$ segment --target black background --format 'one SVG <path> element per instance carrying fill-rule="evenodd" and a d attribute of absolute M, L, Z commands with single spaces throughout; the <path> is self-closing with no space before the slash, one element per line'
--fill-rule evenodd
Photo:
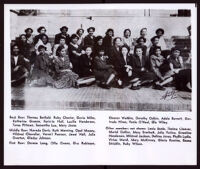
<path fill-rule="evenodd" d="M 199 131 L 200 127 L 199 122 L 200 124 L 199 117 L 200 117 L 199 112 L 200 103 L 199 100 L 200 93 L 198 88 L 200 79 L 199 76 L 200 67 L 198 67 L 200 63 L 200 52 L 199 39 L 200 35 L 198 30 L 200 30 L 200 0 L 164 0 L 109 0 L 0 0 L 0 79 L 0 96 L 1 94 L 0 101 L 1 108 L 0 115 L 0 162 L 1 168 L 6 168 L 10 169 L 15 168 L 17 169 L 36 168 L 40 167 L 45 168 L 52 169 L 56 168 L 69 169 L 125 169 L 144 169 L 148 168 L 157 169 L 194 169 L 199 168 L 200 162 L 199 156 L 200 152 L 199 141 Z M 131 166 L 77 166 L 79 165 L 71 166 L 5 166 L 3 165 L 4 157 L 4 147 L 3 140 L 4 130 L 3 132 L 4 126 L 4 90 L 4 37 L 4 23 L 4 4 L 21 4 L 56 4 L 63 3 L 61 4 L 74 3 L 72 4 L 80 3 L 105 3 L 103 4 L 110 3 L 196 3 L 197 11 L 197 66 L 197 106 L 198 104 L 197 111 L 197 144 L 198 142 L 197 149 L 197 157 L 198 165 L 196 166 L 135 166 L 137 165 Z M 100 155 L 99 158 L 103 158 Z"/>

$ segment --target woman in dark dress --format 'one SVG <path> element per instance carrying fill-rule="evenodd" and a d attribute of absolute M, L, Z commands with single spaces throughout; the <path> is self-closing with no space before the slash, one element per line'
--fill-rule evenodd
<path fill-rule="evenodd" d="M 137 75 L 133 70 L 132 64 L 133 60 L 133 55 L 132 55 L 129 53 L 130 49 L 127 45 L 123 45 L 120 49 L 120 56 L 116 59 L 118 66 L 117 64 L 118 73 L 121 80 L 122 78 L 123 86 L 123 87 L 128 86 L 130 84 L 134 84 L 134 85 L 138 83 L 139 79 L 137 76 Z"/>
<path fill-rule="evenodd" d="M 88 35 L 85 36 L 84 41 L 84 46 L 92 46 L 93 48 L 95 41 L 95 36 L 93 35 L 95 31 L 95 28 L 94 27 L 90 27 L 87 29 Z"/>
<path fill-rule="evenodd" d="M 105 50 L 105 48 L 103 44 L 103 37 L 101 36 L 97 36 L 95 40 L 95 43 L 93 51 L 93 56 L 95 57 L 99 55 L 99 51 L 102 50 L 106 51 Z"/>
<path fill-rule="evenodd" d="M 178 90 L 190 91 L 191 93 L 191 84 L 192 86 L 191 79 L 191 69 L 184 69 L 183 60 L 181 56 L 180 57 L 180 53 L 181 51 L 177 48 L 172 48 L 171 50 L 171 54 L 169 58 L 170 67 L 172 72 L 174 73 L 174 78 L 177 91 Z"/>
<path fill-rule="evenodd" d="M 79 70 L 80 64 L 80 57 L 83 53 L 84 54 L 86 53 L 82 50 L 81 46 L 77 45 L 79 44 L 77 43 L 79 38 L 78 37 L 76 34 L 72 34 L 71 37 L 71 41 L 68 48 L 69 56 L 71 64 L 72 62 L 73 71 L 78 74 L 80 74 L 80 68 Z"/>
<path fill-rule="evenodd" d="M 108 63 L 108 56 L 105 55 L 105 53 L 104 49 L 100 49 L 99 52 L 99 54 L 95 57 L 94 62 L 94 72 L 96 80 L 99 82 L 98 85 L 103 88 L 108 89 L 112 86 L 113 82 L 116 80 L 116 76 L 117 74 L 115 70 L 114 71 L 114 66 Z"/>
<path fill-rule="evenodd" d="M 140 81 L 140 83 L 138 82 L 136 86 L 136 84 L 131 87 L 131 89 L 136 90 L 140 88 L 141 86 L 142 85 L 152 83 L 156 78 L 153 72 L 150 72 L 148 69 L 148 63 L 147 56 L 146 58 L 143 54 L 142 47 L 138 47 L 140 46 L 136 47 L 135 48 L 135 52 L 134 56 L 132 60 L 132 64 L 133 72 L 136 74 Z"/>
<path fill-rule="evenodd" d="M 59 46 L 57 50 L 57 56 L 58 56 L 55 60 L 55 66 L 56 76 L 56 80 L 54 84 L 54 87 L 59 89 L 64 88 L 77 87 L 77 80 L 79 76 L 71 70 L 71 66 L 70 61 L 68 55 L 66 55 L 66 51 L 64 47 L 63 46 Z"/>
<path fill-rule="evenodd" d="M 50 66 L 51 67 L 52 65 L 52 60 L 46 52 L 45 54 L 46 48 L 46 47 L 41 45 L 38 47 L 39 55 L 36 56 L 36 58 L 33 69 L 32 74 L 32 78 L 31 76 L 32 82 L 31 80 L 30 86 L 36 86 L 38 87 L 50 85 L 53 86 L 54 82 L 53 78 L 50 76 L 51 72 Z"/>
<path fill-rule="evenodd" d="M 105 55 L 108 55 L 110 58 L 111 53 L 111 49 L 113 46 L 113 44 L 114 30 L 110 28 L 106 31 L 105 35 L 106 34 L 104 38 L 103 39 L 103 45 L 105 48 Z"/>
<path fill-rule="evenodd" d="M 79 75 L 80 79 L 78 81 L 79 86 L 81 86 L 81 84 L 87 85 L 88 86 L 94 83 L 95 81 L 95 79 L 93 71 L 93 62 L 92 51 L 92 47 L 90 46 L 86 46 L 84 50 L 85 50 L 85 54 L 81 55 L 80 60 L 80 73 Z"/>

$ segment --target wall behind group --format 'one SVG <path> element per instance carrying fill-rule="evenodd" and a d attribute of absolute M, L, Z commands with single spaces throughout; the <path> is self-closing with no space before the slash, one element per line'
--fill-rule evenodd
<path fill-rule="evenodd" d="M 148 36 L 151 37 L 155 35 L 155 30 L 158 28 L 163 28 L 165 31 L 165 38 L 171 38 L 171 36 L 188 36 L 187 28 L 191 23 L 191 17 L 154 17 L 134 16 L 136 17 L 130 16 L 126 17 L 122 16 L 114 17 L 98 16 L 94 17 L 90 20 L 85 16 L 30 16 L 19 16 L 11 13 L 11 21 L 10 30 L 11 40 L 23 33 L 26 28 L 30 27 L 34 30 L 33 34 L 38 34 L 36 29 L 40 26 L 45 26 L 48 32 L 46 32 L 49 36 L 53 36 L 60 32 L 59 28 L 65 25 L 69 28 L 68 34 L 76 33 L 76 30 L 82 26 L 85 31 L 85 36 L 87 33 L 86 29 L 91 26 L 96 27 L 95 35 L 100 35 L 104 36 L 107 29 L 109 28 L 113 28 L 115 33 L 115 37 L 118 36 L 122 37 L 124 29 L 129 28 L 132 32 L 132 37 L 138 37 L 140 29 L 144 27 L 148 28 Z"/>

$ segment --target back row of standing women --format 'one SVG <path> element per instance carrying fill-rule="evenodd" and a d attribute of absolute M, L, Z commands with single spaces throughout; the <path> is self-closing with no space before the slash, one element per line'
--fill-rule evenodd
<path fill-rule="evenodd" d="M 29 76 L 31 86 L 43 86 L 49 84 L 57 88 L 62 88 L 77 87 L 83 85 L 90 85 L 96 82 L 101 87 L 108 89 L 111 87 L 123 88 L 127 86 L 131 85 L 131 89 L 136 90 L 145 85 L 148 86 L 153 84 L 154 89 L 164 90 L 164 85 L 175 80 L 177 88 L 191 90 L 191 70 L 187 69 L 183 69 L 183 61 L 180 55 L 180 50 L 176 48 L 172 48 L 170 55 L 166 55 L 167 46 L 163 38 L 164 30 L 160 28 L 156 30 L 155 35 L 151 40 L 147 39 L 147 28 L 141 29 L 139 38 L 135 41 L 131 36 L 131 29 L 124 29 L 124 38 L 116 37 L 114 39 L 114 29 L 108 29 L 105 36 L 94 36 L 95 28 L 91 27 L 87 29 L 88 34 L 83 38 L 84 30 L 79 28 L 76 33 L 70 36 L 68 33 L 68 29 L 65 25 L 60 29 L 61 33 L 55 35 L 53 48 L 46 33 L 45 27 L 39 27 L 38 30 L 39 34 L 34 37 L 32 36 L 33 31 L 30 27 L 25 30 L 26 34 L 21 34 L 16 44 L 12 46 L 11 67 L 12 71 L 12 84 L 17 85 L 18 81 Z M 21 66 L 15 61 L 19 58 L 24 58 Z M 19 67 L 24 67 L 24 69 L 16 69 L 17 65 Z"/>

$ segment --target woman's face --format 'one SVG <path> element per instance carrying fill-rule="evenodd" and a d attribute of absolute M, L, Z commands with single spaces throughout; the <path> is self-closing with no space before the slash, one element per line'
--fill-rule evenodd
<path fill-rule="evenodd" d="M 42 34 L 46 33 L 46 29 L 44 28 L 42 28 L 40 32 Z"/>
<path fill-rule="evenodd" d="M 92 52 L 92 49 L 89 47 L 85 49 L 87 50 L 85 51 L 86 55 L 90 56 Z"/>
<path fill-rule="evenodd" d="M 119 45 L 120 47 L 122 43 L 121 39 L 118 38 L 117 40 L 116 38 L 115 45 L 119 47 Z"/>
<path fill-rule="evenodd" d="M 140 45 L 144 45 L 145 41 L 144 43 L 144 39 L 140 39 L 139 42 Z"/>
<path fill-rule="evenodd" d="M 156 49 L 155 54 L 157 55 L 155 56 L 160 56 L 161 54 L 161 50 L 160 49 Z"/>
<path fill-rule="evenodd" d="M 32 34 L 32 32 L 29 28 L 28 31 L 27 30 L 26 34 L 29 38 Z"/>
<path fill-rule="evenodd" d="M 47 37 L 45 36 L 42 37 L 42 41 L 45 45 L 47 42 Z"/>
<path fill-rule="evenodd" d="M 147 34 L 147 30 L 145 29 L 144 28 L 141 32 L 141 36 L 145 37 Z"/>
<path fill-rule="evenodd" d="M 155 38 L 153 42 L 154 45 L 158 45 L 159 41 L 159 38 Z"/>
<path fill-rule="evenodd" d="M 82 36 L 83 34 L 83 30 L 79 30 L 79 33 L 78 31 L 79 36 Z"/>
<path fill-rule="evenodd" d="M 66 50 L 63 48 L 60 52 L 60 56 L 65 56 L 66 54 Z"/>
<path fill-rule="evenodd" d="M 25 36 L 21 36 L 21 41 L 26 42 L 26 40 L 27 40 Z"/>
<path fill-rule="evenodd" d="M 125 47 L 123 47 L 121 52 L 122 52 L 123 57 L 124 56 L 127 55 L 128 51 L 129 50 Z"/>
<path fill-rule="evenodd" d="M 180 57 L 180 51 L 176 50 L 173 52 L 173 56 L 177 58 L 179 55 Z"/>
<path fill-rule="evenodd" d="M 102 56 L 104 56 L 105 53 L 102 49 L 100 52 L 99 50 L 99 55 Z"/>
<path fill-rule="evenodd" d="M 103 39 L 99 39 L 97 43 L 100 47 L 103 43 Z"/>
<path fill-rule="evenodd" d="M 90 29 L 89 31 L 89 35 L 92 36 L 94 32 L 93 29 Z"/>
<path fill-rule="evenodd" d="M 60 45 L 65 45 L 65 39 L 60 39 Z"/>
<path fill-rule="evenodd" d="M 45 49 L 43 48 L 41 48 L 39 52 L 40 54 L 44 55 L 45 53 Z"/>
<path fill-rule="evenodd" d="M 157 34 L 157 36 L 161 37 L 163 35 L 162 31 L 158 31 Z"/>
<path fill-rule="evenodd" d="M 110 30 L 108 33 L 109 36 L 112 36 L 113 34 L 112 30 L 111 32 Z"/>
<path fill-rule="evenodd" d="M 72 39 L 72 42 L 75 44 L 77 44 L 78 40 L 78 38 L 76 37 Z"/>
<path fill-rule="evenodd" d="M 131 34 L 129 30 L 126 30 L 124 35 L 126 36 L 124 37 L 128 37 L 126 38 L 130 37 Z"/>
<path fill-rule="evenodd" d="M 13 49 L 13 53 L 14 55 L 18 55 L 19 54 L 19 50 L 18 46 L 14 46 Z"/>
<path fill-rule="evenodd" d="M 142 49 L 141 48 L 137 48 L 136 51 L 136 55 L 138 56 L 142 56 Z"/>

